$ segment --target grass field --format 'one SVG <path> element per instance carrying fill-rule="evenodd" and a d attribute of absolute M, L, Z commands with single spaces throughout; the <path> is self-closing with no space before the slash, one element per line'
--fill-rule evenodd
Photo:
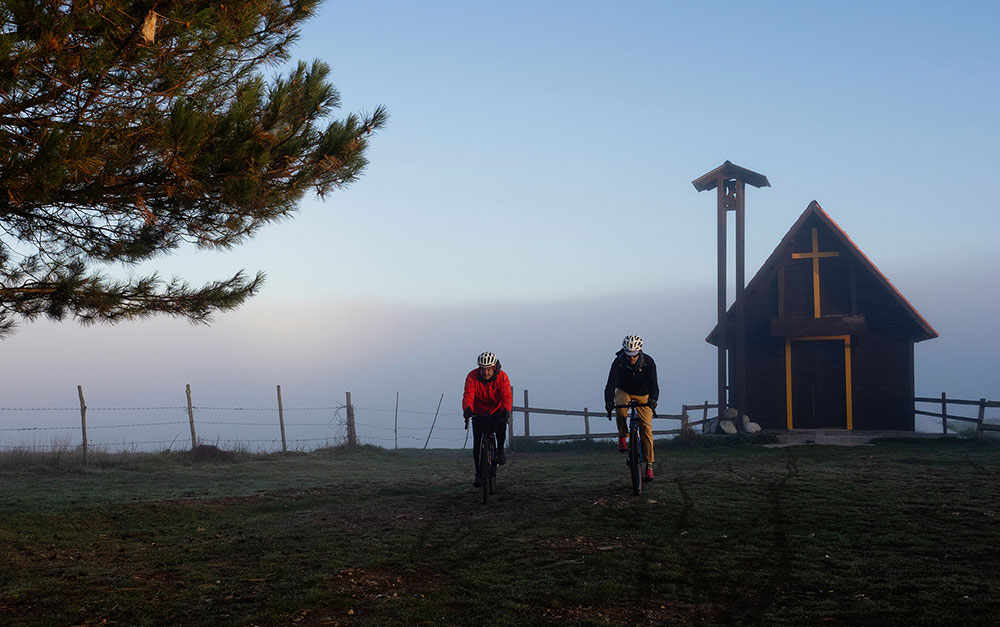
<path fill-rule="evenodd" d="M 467 451 L 330 450 L 286 455 L 220 455 L 199 461 L 184 453 L 92 457 L 85 469 L 74 456 L 11 455 L 0 460 L 0 625 L 520 625 L 524 624 L 837 625 L 1000 625 L 1000 445 L 969 440 L 877 441 L 874 446 L 765 448 L 744 442 L 700 439 L 657 445 L 657 477 L 640 499 L 631 495 L 623 459 L 609 444 L 516 451 L 499 473 L 499 495 L 483 506 L 472 486 L 472 459 Z"/>

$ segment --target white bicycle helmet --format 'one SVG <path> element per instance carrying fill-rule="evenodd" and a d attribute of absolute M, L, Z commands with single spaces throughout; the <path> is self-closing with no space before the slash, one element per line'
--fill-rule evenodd
<path fill-rule="evenodd" d="M 643 342 L 642 338 L 637 335 L 629 335 L 624 338 L 622 345 L 623 348 L 629 356 L 637 354 L 642 348 Z"/>
<path fill-rule="evenodd" d="M 479 367 L 492 367 L 496 366 L 498 360 L 495 354 L 487 351 L 480 354 L 477 361 Z"/>

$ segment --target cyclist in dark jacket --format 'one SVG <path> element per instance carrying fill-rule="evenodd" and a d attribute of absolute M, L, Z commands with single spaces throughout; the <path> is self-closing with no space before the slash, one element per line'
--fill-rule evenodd
<path fill-rule="evenodd" d="M 483 432 L 492 431 L 496 434 L 498 453 L 498 464 L 504 464 L 506 460 L 504 449 L 506 431 L 512 408 L 512 391 L 508 376 L 501 366 L 495 354 L 491 352 L 483 352 L 477 359 L 477 368 L 469 372 L 466 378 L 462 403 L 466 430 L 471 417 L 473 419 L 474 459 L 476 470 L 475 487 L 481 487 L 479 481 L 480 445 Z"/>
<path fill-rule="evenodd" d="M 652 481 L 654 456 L 652 437 L 652 414 L 658 401 L 659 391 L 655 362 L 652 357 L 642 351 L 642 339 L 636 335 L 630 335 L 624 338 L 621 350 L 617 352 L 610 370 L 605 390 L 605 406 L 610 420 L 614 405 L 627 405 L 631 400 L 648 405 L 637 408 L 640 427 L 640 438 L 644 456 L 647 462 L 644 481 Z M 624 408 L 616 409 L 619 451 L 626 452 L 628 428 L 627 422 L 628 410 Z"/>

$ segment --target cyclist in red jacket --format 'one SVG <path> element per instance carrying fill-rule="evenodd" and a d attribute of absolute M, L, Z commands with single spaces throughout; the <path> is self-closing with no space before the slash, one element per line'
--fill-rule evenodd
<path fill-rule="evenodd" d="M 477 359 L 478 367 L 469 372 L 466 378 L 462 403 L 465 428 L 468 429 L 470 418 L 473 418 L 474 461 L 476 468 L 475 487 L 480 487 L 479 474 L 480 441 L 483 433 L 489 430 L 495 432 L 499 457 L 498 464 L 504 464 L 506 460 L 504 448 L 507 425 L 512 409 L 512 390 L 507 374 L 503 371 L 495 354 L 491 352 L 483 352 Z"/>

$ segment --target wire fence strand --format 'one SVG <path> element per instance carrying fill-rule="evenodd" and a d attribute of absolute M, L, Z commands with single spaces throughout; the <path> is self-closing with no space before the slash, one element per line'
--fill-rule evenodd
<path fill-rule="evenodd" d="M 170 448 L 189 439 L 187 427 L 193 420 L 198 443 L 241 447 L 249 445 L 263 449 L 281 450 L 282 445 L 303 448 L 344 443 L 347 439 L 346 404 L 294 407 L 193 405 L 189 407 L 176 405 L 52 407 L 0 407 L 0 421 L 6 424 L 0 428 L 0 450 L 58 451 L 83 446 L 81 434 L 84 424 L 66 424 L 65 412 L 84 413 L 86 432 L 122 432 L 119 440 L 87 438 L 87 447 L 96 450 Z M 356 406 L 352 407 L 357 416 L 367 415 L 375 420 L 354 420 L 357 442 L 393 447 L 420 447 L 428 438 L 439 447 L 463 442 L 465 438 L 447 437 L 463 431 L 463 427 L 436 426 L 431 433 L 433 416 L 456 417 L 459 413 L 392 407 Z M 130 413 L 141 415 L 163 412 L 181 412 L 183 418 L 164 420 L 139 420 L 117 423 L 111 420 L 92 421 L 106 412 L 115 414 Z M 285 421 L 279 416 L 293 412 L 300 417 L 305 413 L 325 412 L 328 416 L 318 421 Z M 44 412 L 58 413 L 63 419 L 54 424 L 33 424 L 45 419 L 33 417 Z M 304 431 L 284 438 L 278 435 L 279 426 Z M 398 419 L 392 424 L 385 424 L 385 415 L 394 415 Z M 141 430 L 146 437 L 130 437 L 131 430 Z M 27 424 L 13 424 L 22 413 Z M 274 419 L 262 420 L 250 418 L 269 414 Z M 326 432 L 317 437 L 312 437 L 318 429 Z M 240 413 L 250 420 L 239 420 Z M 42 438 L 54 438 L 46 444 Z M 160 434 L 160 439 L 147 437 Z M 222 417 L 233 416 L 235 420 Z"/>
<path fill-rule="evenodd" d="M 348 439 L 348 413 L 352 417 L 355 441 L 392 448 L 422 448 L 427 446 L 463 448 L 468 442 L 468 435 L 459 412 L 433 411 L 402 407 L 338 404 L 292 407 L 241 405 L 162 405 L 109 407 L 0 407 L 0 437 L 0 450 L 64 450 L 79 439 L 82 447 L 81 424 L 67 424 L 65 412 L 86 412 L 85 416 L 104 418 L 97 424 L 87 422 L 85 429 L 103 434 L 99 441 L 89 440 L 86 446 L 96 448 L 172 448 L 193 438 L 196 443 L 243 447 L 251 446 L 266 450 L 282 450 L 282 446 L 305 448 L 345 443 Z M 51 412 L 60 416 L 57 424 L 30 424 L 41 422 L 35 417 L 41 412 Z M 139 420 L 117 423 L 104 414 L 132 413 Z M 163 412 L 180 412 L 166 420 L 155 419 L 153 414 Z M 298 419 L 294 422 L 285 422 L 282 416 L 294 413 Z M 582 433 L 583 422 L 581 417 L 566 417 L 562 420 L 578 421 Z M 520 424 L 512 422 L 511 431 L 517 437 Z M 19 414 L 24 418 L 22 425 L 11 424 Z M 307 420 L 310 412 L 321 420 Z M 40 440 L 49 436 L 54 440 L 47 444 Z M 291 429 L 291 433 L 280 432 L 279 427 Z M 149 415 L 150 420 L 142 421 L 143 414 Z M 120 436 L 117 440 L 109 436 L 113 434 Z M 11 440 L 20 437 L 21 442 Z"/>

